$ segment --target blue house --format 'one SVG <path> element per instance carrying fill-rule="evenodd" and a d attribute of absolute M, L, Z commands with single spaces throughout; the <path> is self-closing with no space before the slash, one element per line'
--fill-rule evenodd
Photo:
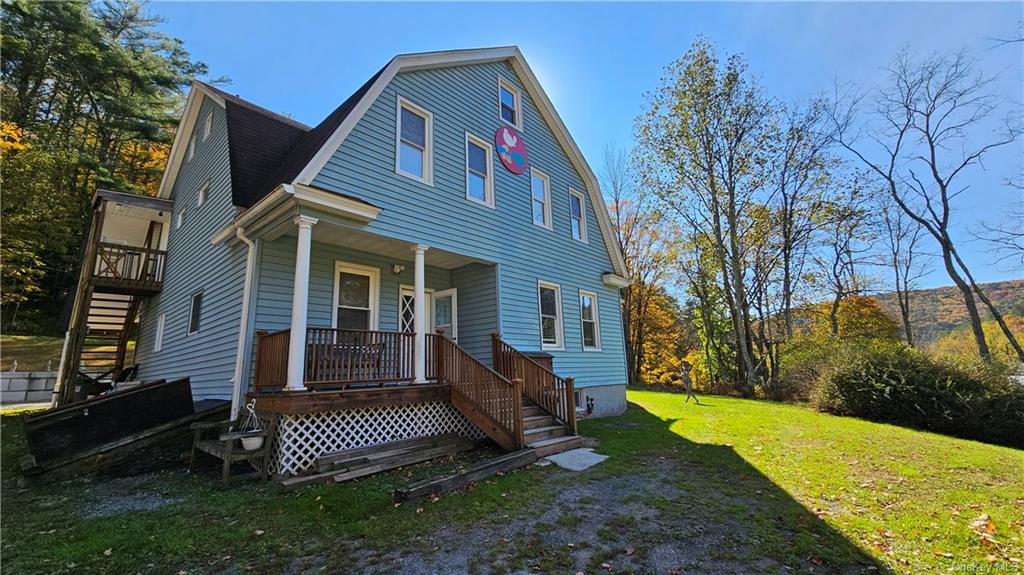
<path fill-rule="evenodd" d="M 86 273 L 125 266 L 130 257 L 107 252 L 143 249 L 160 256 L 158 271 L 147 256 L 141 272 L 152 285 L 143 294 L 124 290 L 112 296 L 139 321 L 134 362 L 139 380 L 189 377 L 194 398 L 231 400 L 233 414 L 252 399 L 260 411 L 280 415 L 274 455 L 278 473 L 299 473 L 310 468 L 320 454 L 416 436 L 452 432 L 488 436 L 509 449 L 530 446 L 545 454 L 577 445 L 576 414 L 609 415 L 624 411 L 626 374 L 619 292 L 629 282 L 597 180 L 517 47 L 504 47 L 397 55 L 316 127 L 308 127 L 198 81 L 192 86 L 157 197 L 145 205 L 118 193 L 97 197 L 105 215 L 99 227 L 99 260 Z M 92 330 L 98 315 L 82 301 L 85 332 Z"/>

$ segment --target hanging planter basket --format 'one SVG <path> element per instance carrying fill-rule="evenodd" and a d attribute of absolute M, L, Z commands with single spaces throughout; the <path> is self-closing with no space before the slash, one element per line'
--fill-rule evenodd
<path fill-rule="evenodd" d="M 255 414 L 255 400 L 251 400 L 246 406 L 248 413 L 245 421 L 239 431 L 246 432 L 256 432 L 263 431 L 263 421 Z M 259 449 L 263 447 L 266 438 L 262 436 L 256 436 L 254 437 L 245 437 L 241 439 L 243 449 L 250 451 Z"/>

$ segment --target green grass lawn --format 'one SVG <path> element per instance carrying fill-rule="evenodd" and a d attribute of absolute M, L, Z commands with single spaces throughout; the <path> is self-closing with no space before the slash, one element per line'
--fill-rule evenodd
<path fill-rule="evenodd" d="M 18 371 L 41 371 L 46 369 L 48 362 L 53 370 L 57 369 L 61 354 L 63 343 L 63 338 L 42 336 L 22 336 L 2 335 L 0 339 L 0 370 L 9 371 L 15 359 L 18 363 Z"/>
<path fill-rule="evenodd" d="M 828 416 L 802 407 L 718 397 L 705 397 L 706 405 L 682 404 L 682 395 L 630 390 L 629 399 L 639 406 L 623 416 L 581 422 L 581 433 L 599 439 L 598 450 L 611 458 L 582 474 L 535 466 L 484 482 L 467 492 L 395 507 L 390 495 L 393 488 L 465 463 L 459 460 L 417 466 L 346 484 L 315 487 L 284 495 L 265 484 L 222 486 L 213 467 L 194 477 L 175 469 L 133 478 L 67 482 L 56 486 L 24 486 L 15 468 L 25 451 L 16 414 L 2 416 L 2 549 L 5 571 L 13 573 L 137 573 L 420 572 L 547 572 L 811 573 L 1017 572 L 1024 552 L 1024 452 L 852 419 Z M 986 543 L 969 524 L 983 514 L 991 517 L 993 543 Z"/>

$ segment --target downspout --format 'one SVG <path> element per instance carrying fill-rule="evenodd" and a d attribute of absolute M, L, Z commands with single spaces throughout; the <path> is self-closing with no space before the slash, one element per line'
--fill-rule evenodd
<path fill-rule="evenodd" d="M 240 411 L 241 405 L 244 400 L 244 387 L 242 383 L 246 378 L 243 373 L 246 343 L 248 339 L 248 325 L 250 301 L 255 264 L 256 251 L 254 242 L 245 236 L 245 229 L 240 227 L 236 229 L 236 237 L 247 245 L 247 253 L 239 329 L 238 346 L 236 354 L 235 367 L 232 382 L 233 388 L 230 417 L 232 421 L 237 419 Z"/>

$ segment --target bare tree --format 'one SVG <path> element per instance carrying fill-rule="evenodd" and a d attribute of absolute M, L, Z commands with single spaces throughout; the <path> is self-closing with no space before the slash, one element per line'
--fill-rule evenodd
<path fill-rule="evenodd" d="M 878 207 L 880 223 L 883 233 L 885 252 L 882 264 L 891 270 L 894 290 L 896 297 L 905 338 L 909 346 L 915 347 L 911 316 L 911 295 L 918 282 L 929 270 L 923 259 L 922 247 L 925 231 L 921 225 L 912 219 L 886 194 L 880 201 Z"/>
<path fill-rule="evenodd" d="M 854 117 L 859 107 L 859 98 L 837 98 L 828 111 L 836 129 L 836 140 L 880 178 L 899 207 L 930 234 L 939 245 L 944 269 L 962 294 L 980 358 L 988 361 L 991 355 L 983 330 L 977 299 L 986 305 L 1020 359 L 1024 362 L 1024 352 L 998 311 L 980 288 L 960 256 L 951 233 L 952 200 L 969 189 L 960 183 L 967 170 L 980 164 L 988 152 L 1013 142 L 1020 132 L 1009 116 L 1003 119 L 1004 129 L 1001 134 L 983 139 L 985 124 L 994 121 L 999 109 L 999 99 L 988 90 L 991 80 L 978 73 L 966 53 L 961 51 L 948 56 L 934 56 L 918 61 L 905 52 L 897 58 L 889 74 L 889 85 L 878 93 L 874 117 L 881 125 L 872 127 L 873 150 L 854 128 Z"/>
<path fill-rule="evenodd" d="M 867 199 L 857 176 L 852 176 L 846 181 L 841 183 L 846 189 L 823 207 L 825 223 L 822 229 L 821 248 L 814 256 L 814 260 L 822 271 L 830 293 L 829 322 L 833 337 L 839 337 L 839 311 L 843 300 L 850 296 L 864 293 L 865 287 L 858 270 L 865 265 L 871 246 L 871 222 L 865 207 Z"/>
<path fill-rule="evenodd" d="M 644 345 L 647 339 L 649 327 L 645 320 L 651 300 L 671 272 L 672 247 L 664 239 L 667 230 L 662 226 L 662 219 L 648 195 L 636 189 L 625 152 L 607 144 L 604 150 L 604 165 L 605 189 L 609 195 L 610 205 L 616 236 L 631 284 L 622 290 L 628 378 L 631 384 L 641 384 L 641 372 L 644 361 Z"/>
<path fill-rule="evenodd" d="M 782 137 L 776 158 L 775 173 L 776 199 L 778 203 L 781 265 L 781 305 L 786 338 L 792 338 L 792 309 L 795 284 L 800 275 L 804 262 L 803 256 L 808 252 L 808 244 L 820 222 L 816 216 L 821 210 L 829 170 L 835 165 L 829 151 L 832 139 L 824 123 L 824 103 L 813 101 L 804 107 L 793 105 L 783 111 Z"/>
<path fill-rule="evenodd" d="M 996 256 L 996 262 L 1013 261 L 1016 269 L 1024 269 L 1024 185 L 1008 181 L 1007 185 L 1016 189 L 1022 194 L 1021 198 L 1006 215 L 1004 224 L 990 224 L 986 222 L 981 223 L 982 231 L 974 235 L 989 243 Z"/>

